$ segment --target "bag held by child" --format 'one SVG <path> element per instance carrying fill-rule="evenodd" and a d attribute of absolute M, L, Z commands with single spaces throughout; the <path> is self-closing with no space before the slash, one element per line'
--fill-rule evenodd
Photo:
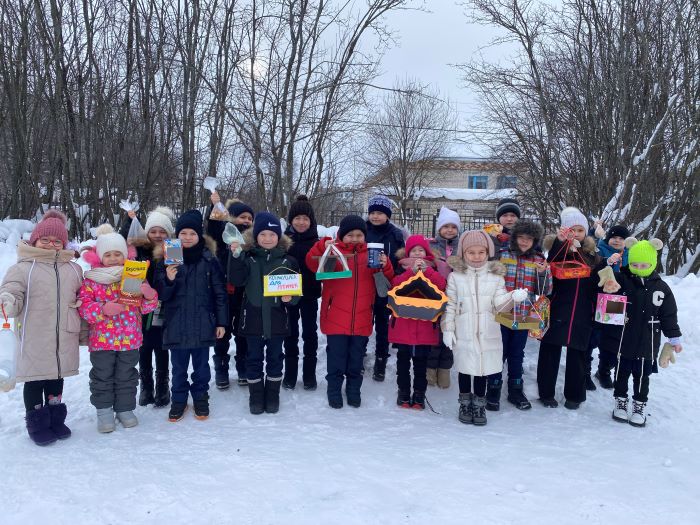
<path fill-rule="evenodd" d="M 139 306 L 142 301 L 142 295 L 141 286 L 146 278 L 149 265 L 149 261 L 137 261 L 127 260 L 125 262 L 122 274 L 120 289 L 120 297 L 118 301 L 121 304 L 133 306 Z"/>

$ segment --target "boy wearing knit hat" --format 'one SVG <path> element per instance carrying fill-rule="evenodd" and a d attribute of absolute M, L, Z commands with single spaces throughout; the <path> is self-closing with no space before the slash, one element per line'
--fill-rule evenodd
<path fill-rule="evenodd" d="M 242 320 L 239 327 L 239 334 L 247 339 L 246 375 L 249 391 L 249 407 L 251 414 L 275 413 L 279 410 L 280 388 L 283 377 L 283 339 L 289 335 L 289 316 L 287 306 L 298 304 L 300 296 L 269 297 L 264 294 L 263 282 L 267 275 L 299 273 L 299 264 L 287 252 L 291 244 L 291 239 L 282 233 L 280 220 L 269 212 L 259 212 L 255 217 L 253 228 L 244 233 L 245 243 L 241 252 L 236 255 L 238 243 L 230 244 L 231 254 L 228 265 L 228 282 L 237 288 L 245 288 L 244 300 L 241 309 Z"/>
<path fill-rule="evenodd" d="M 348 278 L 325 280 L 323 286 L 320 322 L 322 331 L 327 337 L 327 391 L 329 406 L 338 409 L 343 407 L 342 386 L 346 380 L 346 394 L 348 405 L 355 407 L 361 406 L 361 387 L 363 379 L 363 359 L 368 339 L 372 332 L 373 305 L 376 293 L 374 274 L 381 271 L 388 280 L 394 277 L 393 266 L 385 253 L 380 256 L 381 269 L 368 268 L 368 258 L 365 221 L 359 216 L 350 215 L 341 220 L 335 241 L 328 237 L 320 239 L 306 256 L 306 263 L 311 271 L 318 272 L 320 260 L 329 245 L 333 245 L 346 257 L 352 276 Z M 336 267 L 340 271 L 343 265 L 337 260 Z"/>
<path fill-rule="evenodd" d="M 384 248 L 384 252 L 388 257 L 394 269 L 398 263 L 396 256 L 396 252 L 405 246 L 403 232 L 389 221 L 392 215 L 392 203 L 385 195 L 375 195 L 369 199 L 366 242 L 382 244 Z M 389 317 L 388 299 L 377 295 L 374 304 L 375 356 L 375 361 L 373 371 L 373 380 L 378 381 L 383 381 L 385 377 L 386 364 L 389 356 L 388 326 Z"/>
<path fill-rule="evenodd" d="M 303 290 L 303 295 L 297 305 L 287 305 L 290 321 L 290 335 L 285 339 L 284 346 L 285 361 L 283 387 L 289 389 L 294 389 L 297 381 L 299 353 L 299 318 L 302 323 L 303 357 L 302 377 L 305 390 L 315 390 L 317 386 L 316 371 L 318 340 L 317 316 L 318 312 L 318 300 L 321 295 L 321 282 L 315 279 L 315 274 L 306 265 L 306 256 L 319 239 L 314 210 L 306 195 L 299 195 L 291 205 L 288 214 L 288 225 L 286 233 L 293 243 L 288 253 L 296 259 L 301 269 Z"/>
<path fill-rule="evenodd" d="M 499 201 L 496 208 L 495 215 L 497 223 L 502 227 L 502 232 L 492 237 L 496 246 L 497 253 L 502 249 L 508 247 L 510 235 L 512 229 L 520 218 L 522 213 L 518 200 L 513 198 L 504 198 Z"/>
<path fill-rule="evenodd" d="M 33 443 L 42 446 L 70 437 L 71 431 L 65 424 L 68 409 L 62 399 L 64 378 L 78 374 L 80 318 L 75 305 L 76 297 L 83 281 L 82 270 L 73 260 L 74 252 L 66 247 L 68 243 L 67 220 L 64 214 L 54 209 L 49 209 L 34 229 L 28 242 L 20 241 L 17 247 L 17 263 L 8 269 L 0 287 L 0 301 L 8 318 L 20 319 L 22 323 L 21 351 L 16 366 L 16 383 L 24 383 L 23 394 L 27 432 Z M 0 376 L 0 390 L 14 387 L 14 383 L 6 384 Z"/>
<path fill-rule="evenodd" d="M 505 269 L 500 262 L 488 260 L 495 255 L 494 243 L 485 231 L 476 230 L 463 233 L 460 238 L 457 254 L 447 259 L 454 271 L 449 275 L 446 292 L 448 297 L 447 309 L 441 321 L 444 343 L 454 351 L 455 367 L 458 371 L 459 391 L 459 405 L 458 418 L 463 424 L 486 425 L 486 389 L 488 376 L 499 373 L 503 368 L 500 326 L 494 319 L 495 314 L 509 306 L 512 300 L 520 302 L 527 298 L 527 292 L 522 290 L 507 292 L 504 279 Z"/>
<path fill-rule="evenodd" d="M 239 386 L 247 386 L 246 373 L 247 342 L 245 337 L 238 335 L 241 318 L 241 309 L 244 293 L 244 288 L 237 288 L 227 283 L 227 292 L 229 315 L 234 319 L 228 324 L 223 338 L 217 340 L 212 358 L 215 370 L 215 384 L 218 389 L 225 390 L 230 387 L 229 369 L 230 357 L 229 352 L 231 339 L 234 338 L 235 348 L 234 357 Z M 232 223 L 238 231 L 242 234 L 252 226 L 255 214 L 253 208 L 236 198 L 226 200 L 226 207 L 229 214 L 228 222 Z M 230 251 L 223 239 L 226 221 L 207 219 L 207 234 L 217 243 L 217 256 L 223 269 L 227 269 Z M 211 195 L 211 206 L 208 213 L 209 218 L 213 209 L 222 200 L 215 190 Z"/>
<path fill-rule="evenodd" d="M 664 244 L 659 240 L 639 241 L 632 237 L 626 240 L 625 245 L 629 248 L 628 265 L 615 275 L 615 280 L 608 280 L 603 283 L 603 292 L 627 296 L 626 321 L 623 326 L 603 325 L 600 348 L 615 355 L 617 359 L 617 368 L 614 386 L 615 403 L 612 415 L 613 419 L 637 427 L 645 427 L 646 420 L 645 409 L 648 398 L 650 374 L 658 371 L 657 364 L 664 368 L 671 362 L 675 362 L 674 354 L 682 351 L 681 333 L 677 319 L 677 307 L 673 293 L 656 271 L 658 255 Z M 633 403 L 632 412 L 628 414 L 628 385 L 630 374 L 633 378 Z M 615 253 L 606 260 L 611 267 L 622 259 L 620 253 Z M 659 356 L 662 334 L 669 340 Z"/>
<path fill-rule="evenodd" d="M 593 276 L 569 279 L 553 278 L 553 292 L 551 298 L 550 326 L 542 338 L 538 358 L 537 380 L 540 400 L 544 406 L 554 408 L 559 405 L 554 396 L 561 355 L 562 347 L 567 346 L 566 361 L 566 373 L 564 389 L 565 405 L 566 409 L 577 409 L 586 399 L 586 380 L 589 368 L 588 347 L 593 325 L 592 313 L 595 305 L 597 290 L 597 281 Z M 580 258 L 589 267 L 594 268 L 600 260 L 596 253 L 595 240 L 591 237 L 586 236 L 588 229 L 588 221 L 581 211 L 573 207 L 566 207 L 560 214 L 561 227 L 556 235 L 545 236 L 543 248 L 548 254 L 548 262 L 558 262 Z"/>
<path fill-rule="evenodd" d="M 228 313 L 224 274 L 216 255 L 216 242 L 203 234 L 203 218 L 200 210 L 189 210 L 179 217 L 176 224 L 175 233 L 182 246 L 183 260 L 181 264 L 165 265 L 160 252 L 157 256 L 159 260 L 156 270 L 156 286 L 161 299 L 164 316 L 163 346 L 170 350 L 172 373 L 171 405 L 168 420 L 175 423 L 183 418 L 190 393 L 193 400 L 195 419 L 204 420 L 209 417 L 209 397 L 208 392 L 211 375 L 209 364 L 209 348 L 224 335 L 226 326 L 231 322 Z M 191 361 L 193 371 L 188 382 L 188 371 Z"/>

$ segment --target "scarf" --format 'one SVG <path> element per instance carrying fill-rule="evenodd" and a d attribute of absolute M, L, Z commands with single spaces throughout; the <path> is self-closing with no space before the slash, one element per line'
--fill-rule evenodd
<path fill-rule="evenodd" d="M 109 285 L 121 280 L 123 270 L 123 266 L 115 266 L 111 267 L 98 267 L 90 270 L 85 273 L 84 277 L 100 284 Z"/>
<path fill-rule="evenodd" d="M 205 246 L 204 239 L 200 237 L 199 242 L 194 246 L 190 248 L 183 248 L 183 258 L 184 264 L 195 264 L 199 262 L 202 257 Z"/>
<path fill-rule="evenodd" d="M 428 267 L 434 267 L 435 265 L 432 258 L 427 257 L 423 258 L 413 257 L 407 257 L 400 260 L 399 263 L 404 270 L 412 270 L 414 265 L 415 265 L 416 261 L 420 260 L 424 260 L 427 264 L 425 265 Z"/>

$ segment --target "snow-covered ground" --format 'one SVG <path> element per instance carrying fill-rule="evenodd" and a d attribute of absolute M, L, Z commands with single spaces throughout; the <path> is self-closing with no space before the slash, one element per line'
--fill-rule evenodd
<path fill-rule="evenodd" d="M 34 446 L 25 433 L 21 387 L 0 396 L 0 523 L 9 525 L 29 523 L 76 524 L 106 523 L 309 524 L 314 523 L 371 524 L 461 524 L 466 523 L 615 524 L 699 523 L 700 421 L 697 402 L 700 397 L 700 329 L 698 325 L 700 279 L 692 274 L 681 281 L 669 277 L 679 307 L 685 347 L 676 364 L 652 377 L 647 428 L 638 429 L 611 420 L 611 391 L 596 390 L 580 410 L 546 409 L 535 402 L 532 411 L 520 412 L 503 400 L 501 413 L 488 413 L 488 426 L 479 428 L 457 422 L 457 384 L 446 390 L 430 389 L 427 396 L 438 414 L 400 409 L 395 406 L 395 361 L 393 357 L 384 384 L 365 377 L 362 408 L 329 409 L 322 380 L 316 392 L 283 391 L 280 414 L 253 416 L 248 413 L 246 389 L 234 386 L 228 391 L 211 390 L 211 418 L 205 422 L 194 420 L 191 410 L 180 423 L 168 423 L 166 409 L 136 408 L 141 425 L 102 436 L 95 429 L 94 409 L 89 402 L 87 350 L 82 349 L 81 375 L 67 379 L 64 396 L 74 437 L 45 448 Z M 537 344 L 529 343 L 526 358 L 526 393 L 534 402 Z M 14 250 L 0 242 L 0 278 L 14 259 Z M 319 377 L 325 375 L 325 339 L 321 337 Z"/>

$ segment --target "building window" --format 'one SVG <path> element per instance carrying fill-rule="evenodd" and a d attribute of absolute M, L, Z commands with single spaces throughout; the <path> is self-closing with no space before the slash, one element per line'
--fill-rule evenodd
<path fill-rule="evenodd" d="M 517 187 L 517 176 L 509 176 L 503 175 L 498 178 L 497 189 L 508 189 Z"/>
<path fill-rule="evenodd" d="M 470 175 L 468 178 L 468 189 L 488 189 L 488 176 L 482 175 Z"/>

